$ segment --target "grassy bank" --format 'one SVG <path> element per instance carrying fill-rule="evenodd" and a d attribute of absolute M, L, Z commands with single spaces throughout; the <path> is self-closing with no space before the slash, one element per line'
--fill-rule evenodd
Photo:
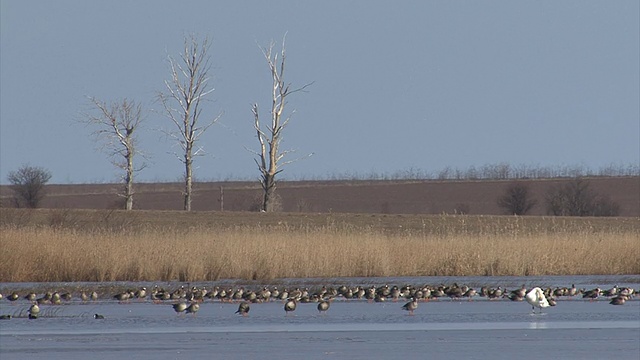
<path fill-rule="evenodd" d="M 44 210 L 33 211 L 1 209 L 0 214 L 0 282 L 99 281 L 205 281 L 231 278 L 263 280 L 290 277 L 407 276 L 438 275 L 570 275 L 593 274 L 640 274 L 640 247 L 638 240 L 640 221 L 628 218 L 582 219 L 530 217 L 408 216 L 314 214 L 207 213 L 160 212 L 58 211 Z"/>

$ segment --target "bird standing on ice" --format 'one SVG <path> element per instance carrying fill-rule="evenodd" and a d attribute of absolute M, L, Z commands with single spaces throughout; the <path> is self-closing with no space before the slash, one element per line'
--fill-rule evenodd
<path fill-rule="evenodd" d="M 412 298 L 410 302 L 408 302 L 402 306 L 402 309 L 409 312 L 409 315 L 414 315 L 414 310 L 416 310 L 418 306 L 418 299 L 416 298 Z"/>
<path fill-rule="evenodd" d="M 537 307 L 541 309 L 544 308 L 549 307 L 550 305 L 545 296 L 543 292 L 540 287 L 535 287 L 528 292 L 525 297 L 526 301 L 531 305 L 535 314 L 535 308 Z"/>

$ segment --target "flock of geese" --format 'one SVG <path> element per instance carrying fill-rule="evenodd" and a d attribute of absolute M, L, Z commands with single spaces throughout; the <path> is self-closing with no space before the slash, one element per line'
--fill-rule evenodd
<path fill-rule="evenodd" d="M 468 286 L 455 284 L 447 286 L 443 284 L 438 286 L 425 285 L 421 286 L 406 285 L 400 286 L 352 286 L 322 287 L 311 292 L 308 288 L 279 289 L 275 286 L 253 290 L 242 287 L 222 287 L 216 286 L 212 288 L 191 286 L 181 286 L 173 290 L 168 290 L 156 285 L 149 289 L 142 287 L 135 289 L 129 289 L 110 295 L 110 299 L 123 303 L 134 301 L 151 301 L 155 303 L 170 303 L 174 311 L 179 314 L 196 314 L 200 308 L 200 304 L 206 301 L 214 301 L 239 303 L 236 315 L 249 316 L 251 304 L 274 301 L 284 302 L 285 315 L 292 313 L 296 310 L 298 303 L 316 303 L 318 312 L 323 313 L 328 311 L 333 300 L 364 300 L 371 302 L 402 301 L 406 303 L 400 308 L 413 315 L 420 302 L 449 298 L 453 300 L 467 299 L 470 301 L 477 297 L 493 300 L 507 299 L 513 301 L 525 301 L 532 306 L 533 311 L 556 305 L 556 299 L 579 297 L 593 301 L 601 297 L 605 298 L 613 305 L 622 305 L 637 293 L 633 288 L 615 286 L 606 290 L 596 288 L 588 290 L 571 287 L 542 288 L 538 287 L 527 289 L 525 285 L 517 289 L 509 291 L 500 287 L 494 288 L 484 286 L 477 290 Z M 31 305 L 27 313 L 29 319 L 37 319 L 40 315 L 40 305 L 60 305 L 64 302 L 75 300 L 71 292 L 46 292 L 40 297 L 32 291 L 22 295 L 15 291 L 6 296 L 7 301 L 13 302 L 23 299 L 29 301 Z M 86 302 L 106 300 L 95 291 L 90 292 L 80 291 L 79 301 Z M 11 315 L 0 315 L 0 320 L 11 319 Z M 94 319 L 104 319 L 103 315 L 95 314 Z M 0 293 L 0 301 L 5 297 Z"/>

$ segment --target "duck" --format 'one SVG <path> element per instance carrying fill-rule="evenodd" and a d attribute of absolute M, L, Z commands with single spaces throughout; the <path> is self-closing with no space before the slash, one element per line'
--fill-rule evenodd
<path fill-rule="evenodd" d="M 402 309 L 409 312 L 409 315 L 414 315 L 414 310 L 416 310 L 418 306 L 418 301 L 416 298 L 412 298 L 411 301 L 408 302 L 402 306 Z"/>
<path fill-rule="evenodd" d="M 320 300 L 317 306 L 319 313 L 324 313 L 328 310 L 330 306 L 330 302 L 326 300 Z"/>
<path fill-rule="evenodd" d="M 13 302 L 19 299 L 20 296 L 19 295 L 17 292 L 14 292 L 7 296 L 7 298 L 8 300 L 12 302 Z"/>
<path fill-rule="evenodd" d="M 287 315 L 290 311 L 291 312 L 295 311 L 297 306 L 295 298 L 289 298 L 286 302 L 284 306 L 284 309 Z"/>
<path fill-rule="evenodd" d="M 239 304 L 238 309 L 238 310 L 234 313 L 239 314 L 245 317 L 248 316 L 250 309 L 250 305 L 248 302 L 244 301 Z"/>
<path fill-rule="evenodd" d="M 12 315 L 8 314 L 2 314 L 4 315 L 0 315 L 0 320 L 10 320 L 12 317 Z"/>
<path fill-rule="evenodd" d="M 541 309 L 544 308 L 549 307 L 550 305 L 545 296 L 541 288 L 535 287 L 529 291 L 525 296 L 525 300 L 532 306 L 534 314 L 535 312 L 535 308 L 537 307 Z"/>

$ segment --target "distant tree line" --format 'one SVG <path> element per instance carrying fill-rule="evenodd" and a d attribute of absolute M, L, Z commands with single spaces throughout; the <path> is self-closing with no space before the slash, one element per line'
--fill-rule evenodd
<path fill-rule="evenodd" d="M 309 178 L 299 178 L 294 180 L 398 180 L 504 180 L 527 179 L 574 178 L 580 177 L 635 176 L 640 176 L 640 164 L 617 164 L 613 163 L 596 169 L 590 168 L 583 165 L 564 165 L 550 166 L 528 165 L 511 165 L 507 163 L 497 163 L 478 166 L 471 166 L 465 169 L 446 167 L 438 171 L 431 171 L 415 168 L 411 168 L 388 173 L 381 173 L 373 171 L 366 173 L 352 172 L 331 174 Z"/>

